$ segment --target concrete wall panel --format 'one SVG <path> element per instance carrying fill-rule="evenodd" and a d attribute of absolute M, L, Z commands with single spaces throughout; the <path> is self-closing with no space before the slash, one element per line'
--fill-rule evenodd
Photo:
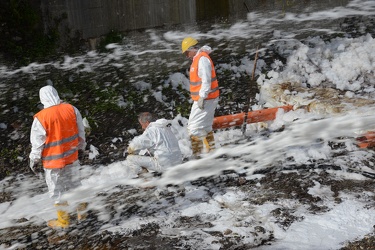
<path fill-rule="evenodd" d="M 112 30 L 121 31 L 126 31 L 156 27 L 166 25 L 194 22 L 196 17 L 196 0 L 41 0 L 41 8 L 45 15 L 50 15 L 52 18 L 67 15 L 67 27 L 71 30 L 71 34 L 79 33 L 85 39 L 98 37 L 106 34 Z"/>

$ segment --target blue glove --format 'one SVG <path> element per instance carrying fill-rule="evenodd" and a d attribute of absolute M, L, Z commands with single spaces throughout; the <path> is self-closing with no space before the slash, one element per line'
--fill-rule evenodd
<path fill-rule="evenodd" d="M 202 110 L 204 109 L 204 100 L 206 100 L 202 97 L 199 97 L 198 103 L 198 107 Z"/>

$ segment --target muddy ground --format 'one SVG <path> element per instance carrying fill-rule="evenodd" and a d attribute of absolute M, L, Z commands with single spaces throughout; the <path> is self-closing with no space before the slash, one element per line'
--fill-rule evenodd
<path fill-rule="evenodd" d="M 161 233 L 157 224 L 153 223 L 143 225 L 140 229 L 129 232 L 126 235 L 99 230 L 103 223 L 97 217 L 95 210 L 90 210 L 88 218 L 83 222 L 72 221 L 72 225 L 68 230 L 58 231 L 50 229 L 45 225 L 34 225 L 24 218 L 14 222 L 14 226 L 0 230 L 0 245 L 4 248 L 13 246 L 13 249 L 144 249 L 196 249 L 191 246 L 187 245 L 183 238 L 170 237 Z M 364 198 L 366 191 L 373 192 L 375 185 L 374 180 L 370 178 L 363 180 L 336 180 L 329 171 L 342 171 L 334 166 L 324 165 L 319 165 L 314 167 L 308 166 L 301 167 L 298 171 L 292 171 L 277 169 L 266 169 L 259 173 L 266 175 L 261 180 L 261 185 L 257 185 L 258 181 L 245 179 L 243 175 L 228 171 L 219 176 L 214 176 L 207 178 L 201 178 L 190 183 L 199 186 L 214 187 L 219 190 L 230 187 L 235 187 L 250 194 L 248 200 L 253 205 L 260 205 L 268 201 L 276 201 L 284 199 L 292 199 L 299 203 L 309 207 L 310 213 L 324 213 L 330 210 L 322 204 L 320 198 L 308 194 L 308 188 L 314 186 L 313 181 L 317 181 L 323 185 L 329 185 L 334 194 L 336 204 L 340 203 L 339 192 L 344 191 L 355 195 L 360 199 Z M 155 195 L 156 187 L 142 188 L 124 186 L 119 188 L 118 192 L 102 197 L 106 202 L 109 215 L 117 206 L 126 204 L 123 208 L 121 216 L 126 217 L 145 214 L 149 215 L 155 212 L 144 207 L 135 205 L 140 199 L 147 199 L 149 203 L 163 202 L 172 206 L 175 202 L 175 197 L 184 196 L 184 188 L 176 186 L 175 191 L 169 192 L 162 192 Z M 256 226 L 253 235 L 260 233 L 269 236 L 261 241 L 251 245 L 244 244 L 230 232 L 210 232 L 221 239 L 222 249 L 250 249 L 262 245 L 272 244 L 274 240 L 272 232 L 266 232 L 267 230 L 261 226 Z M 304 220 L 293 215 L 293 211 L 287 209 L 279 208 L 272 212 L 281 228 L 288 229 L 294 222 Z M 361 239 L 348 243 L 340 250 L 367 249 L 374 249 L 375 243 L 375 234 L 373 233 Z M 181 228 L 194 228 L 203 226 L 199 218 L 193 217 L 181 216 L 177 224 Z M 0 197 L 1 202 L 12 200 L 12 194 L 2 193 Z M 373 196 L 370 204 L 375 205 L 375 200 Z M 213 227 L 206 222 L 203 227 Z M 142 195 L 132 195 L 137 193 Z"/>

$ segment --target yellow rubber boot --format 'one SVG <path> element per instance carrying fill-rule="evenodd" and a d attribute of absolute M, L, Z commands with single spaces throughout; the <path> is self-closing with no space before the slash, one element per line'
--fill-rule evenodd
<path fill-rule="evenodd" d="M 68 213 L 66 211 L 62 210 L 58 210 L 57 213 L 57 220 L 51 220 L 47 222 L 48 227 L 55 229 L 63 228 L 64 229 L 69 227 L 70 223 L 70 217 Z"/>
<path fill-rule="evenodd" d="M 192 136 L 194 135 L 190 136 L 191 142 L 192 147 L 193 155 L 197 156 L 201 154 L 203 147 L 203 143 L 201 138 L 197 136 Z"/>
<path fill-rule="evenodd" d="M 210 151 L 210 147 L 208 141 L 206 137 L 203 137 L 202 140 L 204 147 L 204 153 L 208 153 Z"/>
<path fill-rule="evenodd" d="M 76 210 L 77 210 L 77 219 L 78 221 L 82 221 L 86 219 L 87 217 L 87 211 L 88 203 L 84 202 L 79 204 Z"/>
<path fill-rule="evenodd" d="M 208 133 L 206 137 L 210 150 L 210 151 L 214 149 L 215 149 L 215 144 L 214 135 L 213 131 L 212 131 Z"/>

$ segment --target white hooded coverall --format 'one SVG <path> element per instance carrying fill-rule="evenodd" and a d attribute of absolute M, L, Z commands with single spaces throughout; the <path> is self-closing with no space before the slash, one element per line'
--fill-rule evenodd
<path fill-rule="evenodd" d="M 152 156 L 138 155 L 127 155 L 127 161 L 128 167 L 136 174 L 140 172 L 142 167 L 159 172 L 168 167 L 180 164 L 182 161 L 182 156 L 177 139 L 170 128 L 168 120 L 164 119 L 160 119 L 150 123 L 145 130 L 142 135 L 135 137 L 129 144 L 129 148 L 135 151 L 147 149 Z"/>
<path fill-rule="evenodd" d="M 44 168 L 45 174 L 45 179 L 47 184 L 50 197 L 54 200 L 55 204 L 63 203 L 61 196 L 70 189 L 76 187 L 80 184 L 79 175 L 79 161 L 77 161 L 64 167 L 59 169 L 48 169 Z M 46 139 L 46 132 L 44 128 L 37 118 L 34 118 L 31 129 L 30 140 L 32 148 L 29 157 L 31 161 L 40 160 Z M 46 86 L 40 89 L 39 94 L 41 103 L 47 108 L 62 103 L 55 88 L 51 86 Z M 77 108 L 73 107 L 75 112 L 78 129 L 79 141 L 78 149 L 84 149 L 86 145 L 84 127 L 81 115 Z"/>
<path fill-rule="evenodd" d="M 194 101 L 191 110 L 189 117 L 188 126 L 188 130 L 190 135 L 201 137 L 205 137 L 208 133 L 212 131 L 212 126 L 214 118 L 215 110 L 217 106 L 219 98 L 209 99 L 204 101 L 204 108 L 200 109 L 198 106 L 198 101 Z M 210 60 L 206 57 L 202 56 L 198 63 L 198 75 L 202 80 L 201 88 L 199 92 L 199 96 L 203 98 L 207 98 L 211 88 L 211 65 Z M 197 55 L 202 51 L 208 52 L 208 54 L 212 52 L 212 48 L 206 45 L 198 49 Z"/>

